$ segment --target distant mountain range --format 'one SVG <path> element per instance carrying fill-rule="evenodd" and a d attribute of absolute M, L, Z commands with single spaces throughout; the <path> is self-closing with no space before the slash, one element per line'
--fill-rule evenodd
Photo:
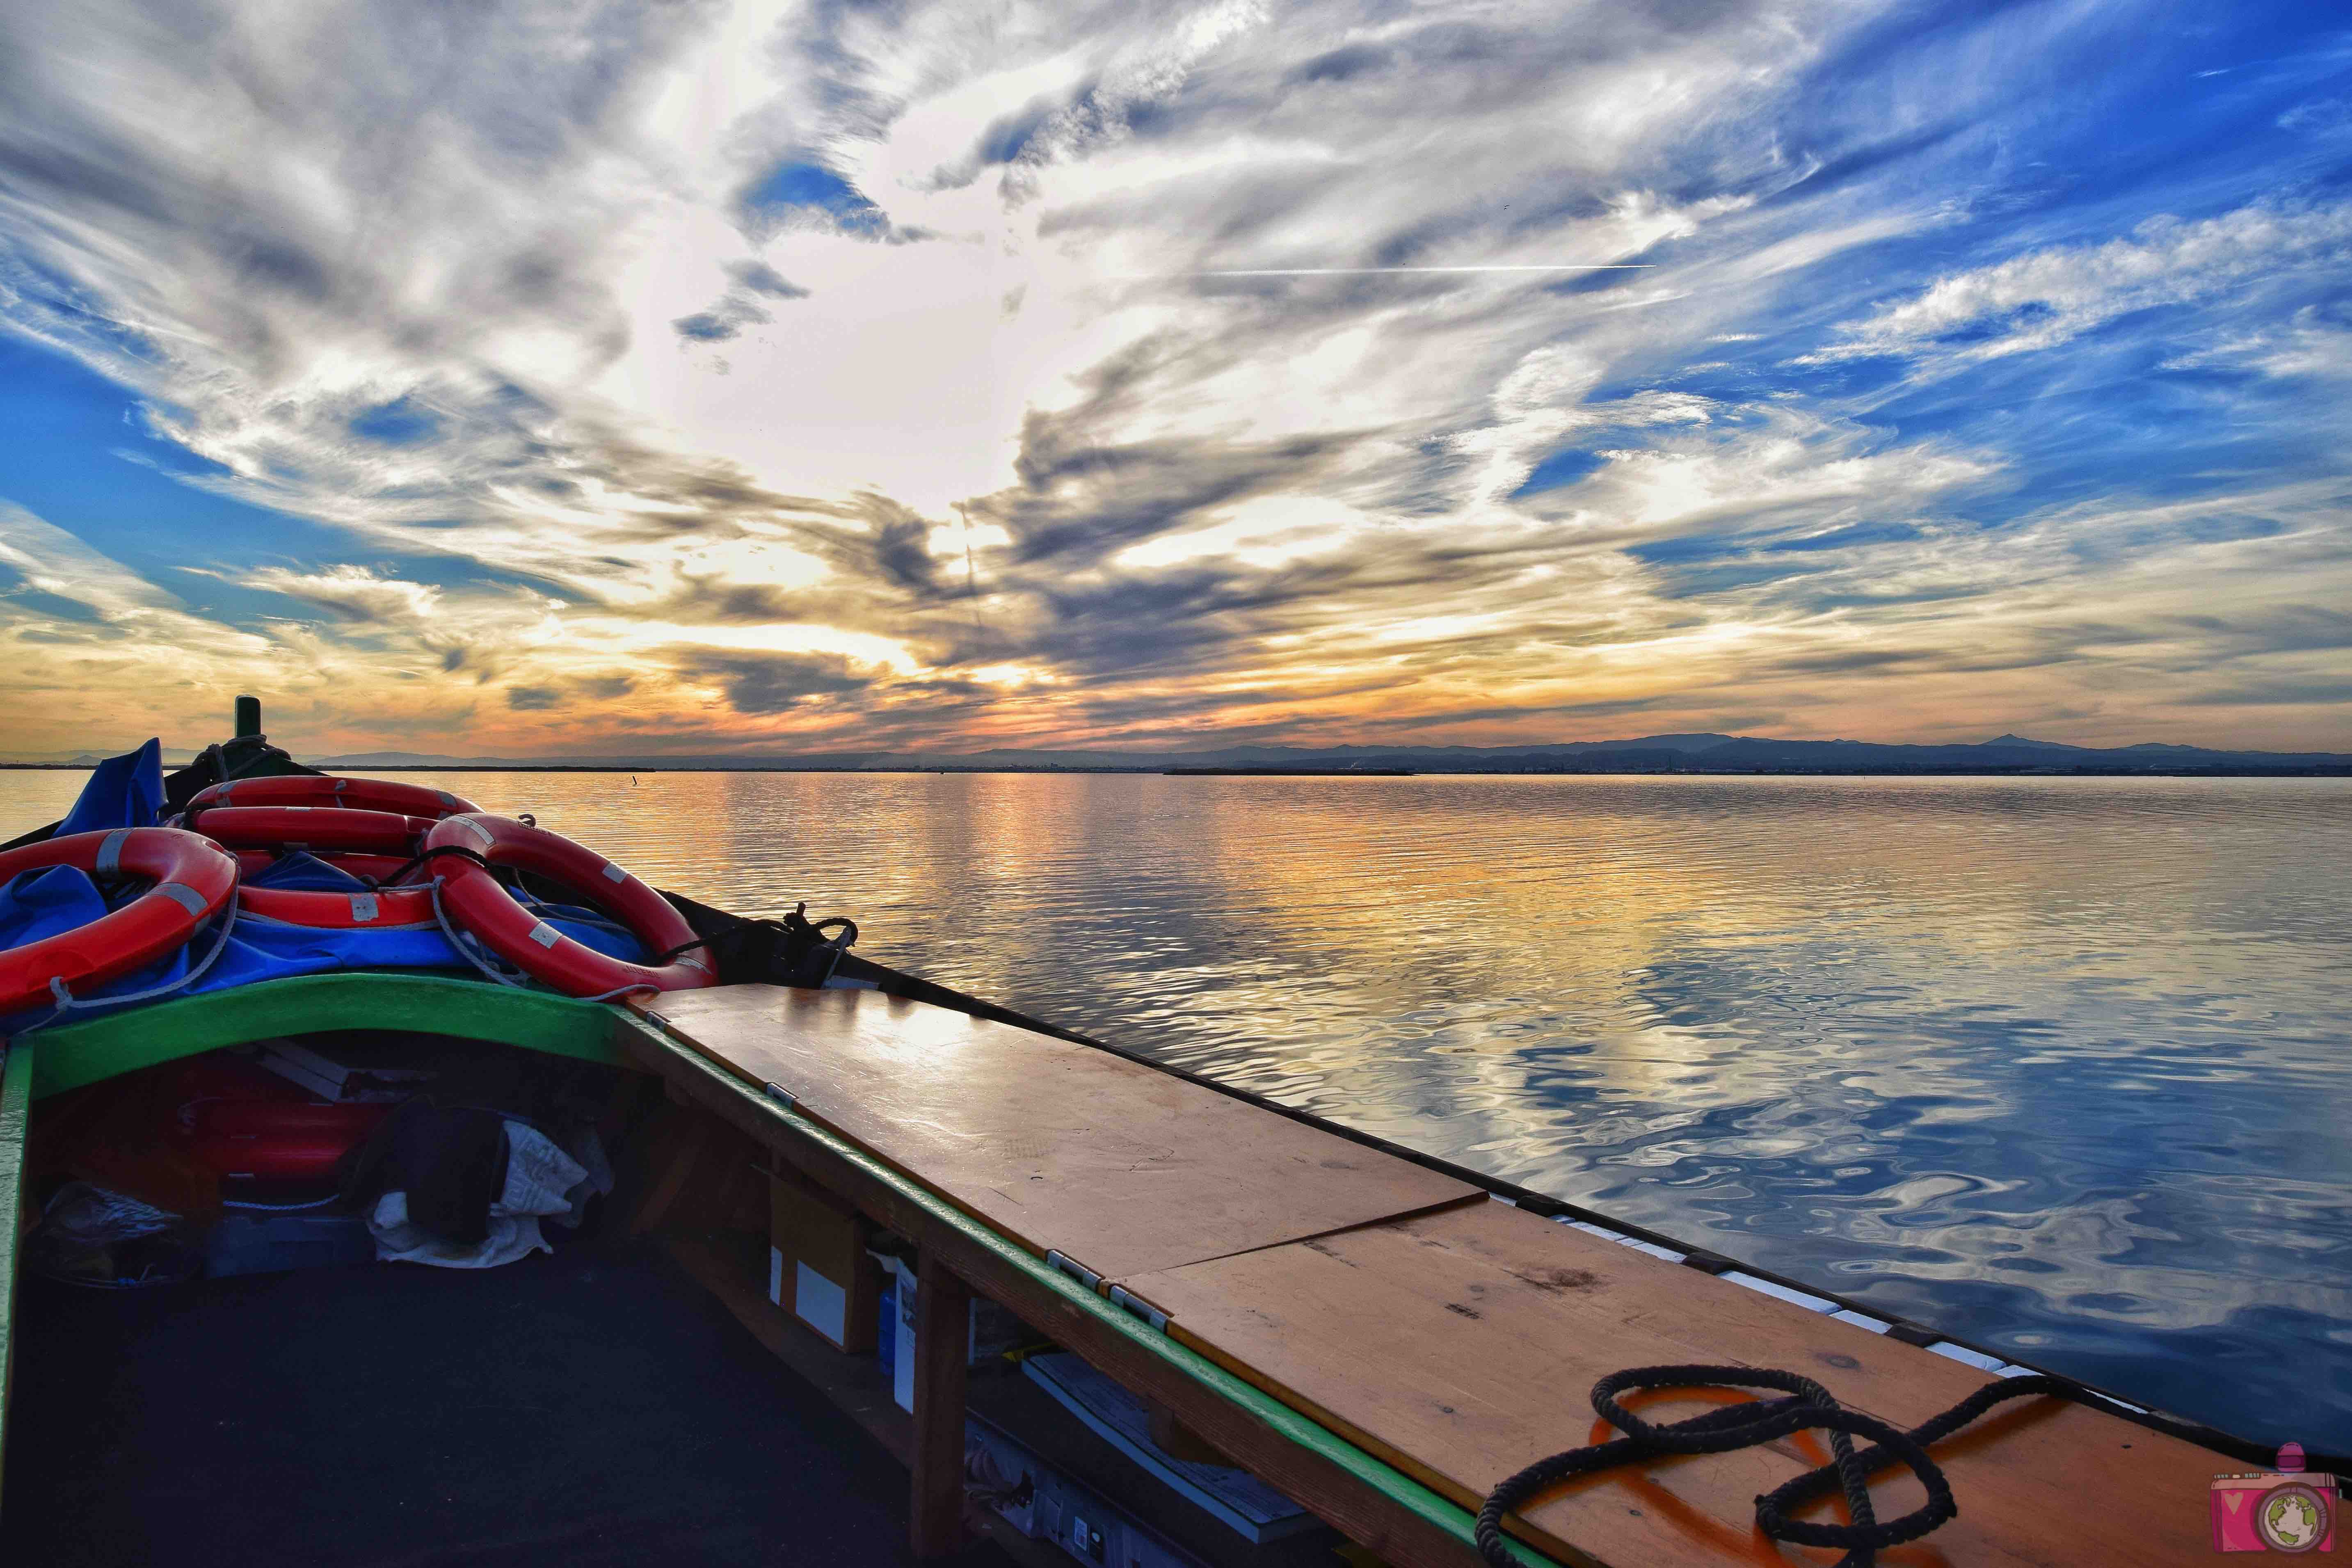
<path fill-rule="evenodd" d="M 398 769 L 572 769 L 646 771 L 959 770 L 982 771 L 1160 771 L 1167 769 L 1407 770 L 1423 773 L 2352 773 L 2352 753 L 2250 752 L 2156 743 L 2111 748 L 2083 747 L 2007 733 L 1984 742 L 1918 745 L 1849 741 L 1790 741 L 1708 733 L 1679 733 L 1606 741 L 1497 746 L 1348 745 L 1320 748 L 1253 745 L 1188 751 L 1032 750 L 998 748 L 979 752 L 731 752 L 698 754 L 582 754 L 550 757 L 471 756 L 384 751 L 303 759 L 322 767 Z M 102 759 L 85 752 L 8 756 L 0 764 L 88 768 Z M 166 767 L 178 765 L 189 753 L 166 752 Z"/>
<path fill-rule="evenodd" d="M 106 759 L 106 754 L 84 751 L 70 752 L 34 753 L 10 753 L 0 756 L 0 766 L 77 768 L 93 767 Z M 163 766 L 167 770 L 184 765 L 194 753 L 186 750 L 165 749 L 162 754 Z"/>
<path fill-rule="evenodd" d="M 463 757 L 398 752 L 367 752 L 316 759 L 316 765 L 341 768 L 573 768 L 669 771 L 857 770 L 937 769 L 987 771 L 1083 770 L 1158 771 L 1169 768 L 1405 769 L 1424 773 L 1819 772 L 1823 773 L 2276 773 L 2352 772 L 2352 753 L 2245 752 L 2154 743 L 2112 748 L 2084 747 L 2006 734 L 1980 743 L 1889 744 L 1845 740 L 1792 741 L 1702 733 L 1654 735 L 1622 740 L 1503 746 L 1242 746 L 1183 752 L 994 749 L 975 752 L 724 753 L 699 755 L 582 755 L 548 758 Z"/>

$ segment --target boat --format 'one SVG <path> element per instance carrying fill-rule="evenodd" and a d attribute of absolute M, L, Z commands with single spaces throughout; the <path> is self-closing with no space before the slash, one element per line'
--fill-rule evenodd
<path fill-rule="evenodd" d="M 101 765 L 69 816 L 0 848 L 0 1352 L 8 1368 L 0 1558 L 21 1563 L 1101 1563 L 1133 1568 L 1328 1564 L 2181 1563 L 2278 1512 L 2285 1529 L 2332 1529 L 2334 1458 L 2272 1452 L 1672 1238 L 1384 1141 L 866 959 L 847 917 L 751 919 L 645 886 L 591 849 L 440 790 L 322 773 L 267 742 L 257 700 L 238 699 L 234 735 L 165 778 L 154 745 Z"/>

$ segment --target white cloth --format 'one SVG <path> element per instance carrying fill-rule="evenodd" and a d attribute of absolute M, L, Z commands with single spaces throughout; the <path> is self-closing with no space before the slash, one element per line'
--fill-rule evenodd
<path fill-rule="evenodd" d="M 583 1223 L 587 1204 L 593 1196 L 611 1194 L 615 1185 L 615 1176 L 593 1125 L 580 1125 L 564 1151 L 584 1171 L 583 1178 L 565 1193 L 568 1212 L 556 1219 L 557 1224 L 574 1230 Z"/>
<path fill-rule="evenodd" d="M 409 1223 L 405 1191 L 386 1192 L 367 1218 L 379 1260 L 414 1262 L 446 1268 L 481 1268 L 509 1263 L 536 1251 L 553 1251 L 540 1231 L 540 1216 L 567 1214 L 572 1206 L 566 1194 L 588 1179 L 588 1173 L 547 1137 L 523 1123 L 509 1119 L 502 1123 L 508 1150 L 507 1177 L 500 1197 L 489 1206 L 487 1236 L 481 1243 L 468 1247 L 447 1241 Z"/>

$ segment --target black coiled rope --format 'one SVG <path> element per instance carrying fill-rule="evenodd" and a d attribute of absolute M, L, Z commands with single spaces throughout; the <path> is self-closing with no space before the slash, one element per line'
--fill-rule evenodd
<path fill-rule="evenodd" d="M 1668 1365 L 1628 1369 L 1599 1380 L 1591 1394 L 1594 1412 L 1625 1436 L 1542 1458 L 1503 1481 L 1489 1494 L 1475 1521 L 1475 1539 L 1481 1556 L 1496 1568 L 1514 1568 L 1502 1529 L 1502 1517 L 1538 1493 L 1573 1477 L 1660 1455 L 1720 1453 L 1756 1446 L 1804 1430 L 1826 1430 L 1833 1460 L 1755 1499 L 1757 1526 L 1769 1539 L 1847 1551 L 1838 1568 L 1873 1568 L 1877 1549 L 1919 1539 L 1956 1516 L 1958 1510 L 1948 1481 L 1926 1450 L 2008 1399 L 2046 1394 L 2103 1408 L 2087 1392 L 2053 1376 L 2032 1374 L 1994 1382 L 1907 1433 L 1867 1415 L 1843 1408 L 1823 1386 L 1801 1375 L 1771 1369 L 1721 1365 Z M 1676 1423 L 1653 1424 L 1627 1410 L 1617 1397 L 1629 1390 L 1706 1386 L 1780 1390 L 1786 1398 L 1724 1406 Z M 1868 1476 L 1896 1459 L 1909 1468 L 1927 1491 L 1927 1504 L 1894 1521 L 1878 1521 L 1866 1489 Z M 1815 1523 L 1791 1519 L 1789 1512 L 1836 1486 L 1843 1491 L 1851 1515 L 1849 1523 Z M 1856 1452 L 1851 1439 L 1859 1436 L 1875 1445 Z"/>
<path fill-rule="evenodd" d="M 781 921 L 760 917 L 735 918 L 730 924 L 709 933 L 696 936 L 660 953 L 653 961 L 656 965 L 669 963 L 686 952 L 755 931 L 765 931 L 780 939 L 805 931 L 814 942 L 835 949 L 834 967 L 837 967 L 839 956 L 856 942 L 860 931 L 856 921 L 846 917 L 829 917 L 812 922 L 805 921 L 805 900 Z M 827 931 L 837 933 L 827 940 Z"/>

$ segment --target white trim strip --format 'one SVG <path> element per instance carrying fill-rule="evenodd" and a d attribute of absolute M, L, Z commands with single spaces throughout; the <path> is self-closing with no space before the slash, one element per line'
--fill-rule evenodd
<path fill-rule="evenodd" d="M 1986 1372 L 1996 1372 L 2007 1364 L 1998 1358 L 1990 1356 L 1948 1341 L 1939 1341 L 1927 1347 L 1932 1352 Z"/>
<path fill-rule="evenodd" d="M 1716 1279 L 1727 1279 L 1737 1286 L 1744 1286 L 1763 1295 L 1777 1295 L 1780 1300 L 1810 1311 L 1837 1311 L 1837 1304 L 1825 1295 L 1813 1295 L 1811 1290 L 1801 1290 L 1753 1274 L 1744 1274 L 1738 1269 L 1725 1269 Z"/>
<path fill-rule="evenodd" d="M 193 915 L 201 917 L 205 911 L 206 906 L 203 896 L 193 889 L 176 882 L 162 882 L 151 891 L 170 899 L 180 905 Z"/>
<path fill-rule="evenodd" d="M 96 874 L 102 877 L 112 877 L 120 874 L 120 856 L 124 844 L 132 830 L 126 827 L 110 831 L 99 847 L 94 868 Z"/>
<path fill-rule="evenodd" d="M 1836 1303 L 1827 1299 L 1736 1269 L 1724 1271 L 1717 1278 L 1736 1283 L 1749 1289 L 1790 1302 L 1812 1311 L 1827 1313 L 1836 1310 Z"/>
<path fill-rule="evenodd" d="M 1680 1263 L 1689 1254 L 1629 1237 L 1620 1237 L 1615 1239 L 1622 1245 L 1668 1262 Z"/>

